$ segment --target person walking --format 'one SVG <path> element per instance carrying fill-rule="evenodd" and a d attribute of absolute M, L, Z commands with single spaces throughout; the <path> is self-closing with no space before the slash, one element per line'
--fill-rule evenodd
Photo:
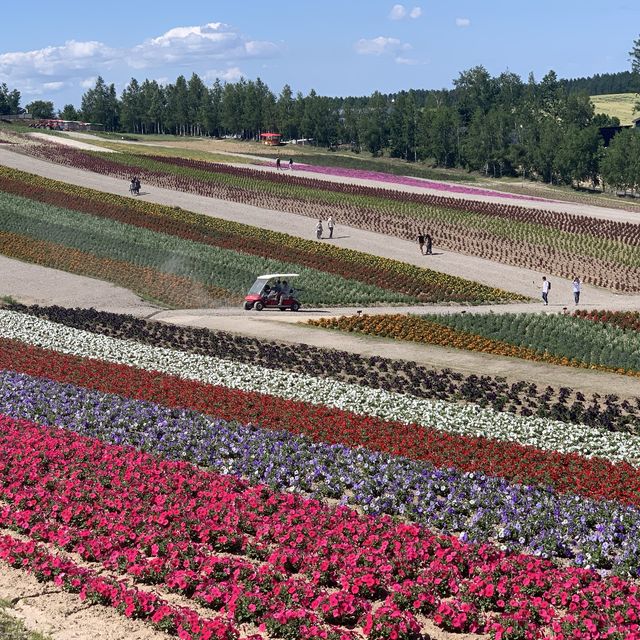
<path fill-rule="evenodd" d="M 580 296 L 581 290 L 581 284 L 580 279 L 576 276 L 573 280 L 572 285 L 573 295 L 575 304 L 578 305 L 579 303 Z"/>
<path fill-rule="evenodd" d="M 331 215 L 330 215 L 327 220 L 327 225 L 329 232 L 329 239 L 332 239 L 333 235 L 334 225 L 334 221 Z"/>
<path fill-rule="evenodd" d="M 425 237 L 426 251 L 426 255 L 433 255 L 432 252 L 432 248 L 433 244 L 432 237 L 428 232 Z"/>
<path fill-rule="evenodd" d="M 277 157 L 276 162 L 276 166 L 277 170 L 280 170 L 281 168 L 281 161 L 280 157 Z"/>
<path fill-rule="evenodd" d="M 424 251 L 425 239 L 424 232 L 420 231 L 417 236 L 417 240 L 421 254 L 424 255 Z"/>
<path fill-rule="evenodd" d="M 293 160 L 290 156 L 289 160 L 288 165 L 289 163 L 289 170 L 292 171 L 293 169 Z"/>
<path fill-rule="evenodd" d="M 551 284 L 549 280 L 547 280 L 546 276 L 543 276 L 542 281 L 542 298 L 544 305 L 548 305 L 548 294 L 551 288 Z"/>
<path fill-rule="evenodd" d="M 322 221 L 323 220 L 319 219 L 316 226 L 316 236 L 318 240 L 322 238 L 323 228 Z"/>

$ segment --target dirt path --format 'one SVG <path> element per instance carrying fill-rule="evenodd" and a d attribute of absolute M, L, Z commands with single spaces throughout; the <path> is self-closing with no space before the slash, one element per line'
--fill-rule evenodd
<path fill-rule="evenodd" d="M 73 139 L 60 136 L 54 136 L 44 133 L 33 132 L 26 135 L 49 142 L 53 142 L 67 146 L 88 151 L 99 151 L 109 153 L 115 153 L 115 151 L 111 149 Z"/>
<path fill-rule="evenodd" d="M 25 304 L 56 305 L 68 307 L 93 307 L 97 309 L 119 313 L 127 313 L 138 316 L 147 316 L 158 311 L 158 307 L 144 301 L 131 291 L 103 281 L 37 265 L 23 262 L 0 255 L 0 296 L 10 296 Z"/>
<path fill-rule="evenodd" d="M 433 256 L 421 256 L 415 243 L 397 238 L 353 228 L 337 226 L 333 242 L 337 246 L 361 251 L 433 269 L 440 272 L 461 277 L 538 298 L 541 273 L 472 256 L 446 251 L 435 246 Z M 315 220 L 302 216 L 180 192 L 143 185 L 143 200 L 173 206 L 215 217 L 244 223 L 309 239 L 314 237 Z M 128 183 L 122 180 L 48 162 L 16 153 L 1 146 L 0 151 L 0 164 L 70 183 L 121 195 L 128 195 Z M 582 297 L 586 305 L 616 309 L 640 309 L 640 295 L 632 296 L 619 295 L 603 289 L 584 285 Z M 554 276 L 552 303 L 569 304 L 572 299 L 570 280 Z"/>
<path fill-rule="evenodd" d="M 153 629 L 149 624 L 139 621 L 128 619 L 109 608 L 82 602 L 77 595 L 65 592 L 51 583 L 40 583 L 30 574 L 10 567 L 3 561 L 0 565 L 0 598 L 14 602 L 14 607 L 6 611 L 22 621 L 28 630 L 45 634 L 55 640 L 167 640 L 169 636 Z"/>

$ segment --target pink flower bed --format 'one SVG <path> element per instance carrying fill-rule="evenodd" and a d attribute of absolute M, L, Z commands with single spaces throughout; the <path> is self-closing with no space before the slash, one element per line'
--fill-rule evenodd
<path fill-rule="evenodd" d="M 347 640 L 359 637 L 414 639 L 424 632 L 426 618 L 445 631 L 489 634 L 494 638 L 640 638 L 639 585 L 584 569 L 566 568 L 530 556 L 506 554 L 489 545 L 475 546 L 387 517 L 366 517 L 344 507 L 335 507 L 204 471 L 188 463 L 164 461 L 133 449 L 106 444 L 65 431 L 0 416 L 0 446 L 4 454 L 0 466 L 0 523 L 42 543 L 80 554 L 83 559 L 157 588 L 173 591 L 213 610 L 212 620 L 197 619 L 182 610 L 167 609 L 166 602 L 69 564 L 57 570 L 60 561 L 41 546 L 0 538 L 0 556 L 13 565 L 34 569 L 43 579 L 70 580 L 72 589 L 115 607 L 124 614 L 165 623 L 182 638 L 234 638 L 243 622 L 272 637 Z"/>
<path fill-rule="evenodd" d="M 321 174 L 391 183 L 428 189 L 475 196 L 484 196 L 544 202 L 549 202 L 552 200 L 533 196 L 496 191 L 482 188 L 466 186 L 452 183 L 438 182 L 417 178 L 364 170 L 301 164 L 295 164 L 295 170 Z"/>

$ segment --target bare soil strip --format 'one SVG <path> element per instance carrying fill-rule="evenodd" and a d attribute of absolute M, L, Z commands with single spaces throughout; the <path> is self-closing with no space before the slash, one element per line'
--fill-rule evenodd
<path fill-rule="evenodd" d="M 56 640 L 166 640 L 170 637 L 152 628 L 149 624 L 125 618 L 112 609 L 80 601 L 77 595 L 65 592 L 51 583 L 39 583 L 33 575 L 8 566 L 4 562 L 0 564 L 0 598 L 15 602 L 14 608 L 6 611 L 22 621 L 28 630 L 44 633 Z"/>

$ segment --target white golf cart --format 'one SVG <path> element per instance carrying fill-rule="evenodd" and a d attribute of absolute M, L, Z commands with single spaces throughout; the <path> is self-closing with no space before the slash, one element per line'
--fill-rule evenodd
<path fill-rule="evenodd" d="M 278 309 L 282 311 L 289 309 L 297 312 L 302 305 L 297 298 L 297 293 L 291 285 L 290 280 L 299 276 L 299 274 L 291 273 L 287 274 L 267 274 L 259 276 L 249 290 L 245 297 L 244 308 L 246 310 L 254 309 L 258 311 L 265 309 Z"/>

